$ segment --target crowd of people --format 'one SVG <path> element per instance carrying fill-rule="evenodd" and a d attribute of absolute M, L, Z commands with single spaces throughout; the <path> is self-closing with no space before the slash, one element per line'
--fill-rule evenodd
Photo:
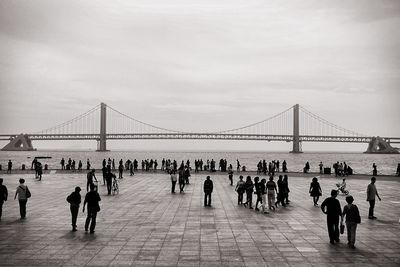
<path fill-rule="evenodd" d="M 252 179 L 250 175 L 245 177 L 238 172 L 238 180 L 234 189 L 237 194 L 237 204 L 244 207 L 266 214 L 277 209 L 281 206 L 284 207 L 290 203 L 289 196 L 288 174 L 278 175 L 278 179 L 275 183 L 275 173 L 281 171 L 279 159 L 268 162 L 262 159 L 257 166 L 257 174 L 267 175 L 268 179 L 257 176 Z M 327 214 L 327 223 L 329 238 L 331 243 L 339 242 L 339 233 L 345 217 L 346 221 L 348 243 L 349 247 L 355 248 L 355 239 L 357 226 L 361 221 L 358 209 L 354 202 L 353 196 L 347 195 L 346 200 L 347 204 L 342 211 L 339 202 L 336 198 L 340 190 L 331 190 L 331 196 L 323 201 L 320 209 Z M 101 200 L 98 190 L 98 181 L 95 174 L 95 169 L 90 169 L 90 160 L 87 161 L 88 174 L 87 172 L 86 194 L 82 211 L 87 205 L 87 216 L 84 230 L 94 234 L 96 223 L 96 217 L 101 208 L 99 204 Z M 176 160 L 165 159 L 161 160 L 161 170 L 169 173 L 171 181 L 171 193 L 175 195 L 175 189 L 177 182 L 179 185 L 179 192 L 184 193 L 185 187 L 190 184 L 191 169 L 190 161 L 181 161 L 179 168 Z M 25 179 L 20 179 L 13 199 L 18 199 L 21 219 L 26 217 L 26 208 L 28 200 L 31 196 L 31 192 L 25 184 Z M 72 222 L 72 231 L 77 231 L 76 223 L 81 201 L 80 189 L 79 185 L 67 198 L 70 207 Z M 112 180 L 117 178 L 113 172 L 116 168 L 114 159 L 107 158 L 102 161 L 103 185 L 107 185 L 107 193 L 110 195 Z M 377 219 L 374 215 L 375 198 L 381 199 L 375 186 L 376 178 L 372 177 L 367 189 L 367 200 L 370 204 L 368 219 Z M 314 206 L 319 206 L 318 202 L 323 193 L 317 177 L 313 177 L 308 191 L 313 200 Z M 138 167 L 137 159 L 124 161 L 121 159 L 118 165 L 119 179 L 123 179 L 123 170 L 130 170 L 132 176 Z M 208 175 L 203 185 L 205 207 L 210 207 L 212 202 L 212 194 L 214 186 L 210 176 Z M 195 172 L 206 170 L 213 172 L 217 171 L 216 161 L 208 159 L 204 165 L 202 159 L 197 159 L 195 163 Z M 218 171 L 228 172 L 229 185 L 233 187 L 233 166 L 227 163 L 226 159 L 220 159 L 218 167 Z M 2 207 L 8 196 L 7 188 L 3 183 L 3 179 L 0 179 L 0 220 L 2 215 Z M 157 160 L 142 160 L 142 171 L 157 170 L 158 165 Z M 75 161 L 70 159 L 66 162 L 63 157 L 60 163 L 62 169 L 75 170 Z M 336 163 L 335 172 L 338 176 L 346 175 L 346 163 Z M 282 162 L 282 172 L 287 171 L 286 161 Z M 237 170 L 241 170 L 241 163 L 237 160 Z M 40 162 L 36 161 L 31 166 L 40 166 Z M 82 165 L 79 160 L 78 170 L 82 170 Z M 41 172 L 37 172 L 36 177 L 40 179 Z M 400 163 L 396 171 L 400 172 Z M 253 202 L 253 195 L 257 196 Z M 309 168 L 308 161 L 305 166 Z M 376 171 L 376 163 L 373 167 Z"/>

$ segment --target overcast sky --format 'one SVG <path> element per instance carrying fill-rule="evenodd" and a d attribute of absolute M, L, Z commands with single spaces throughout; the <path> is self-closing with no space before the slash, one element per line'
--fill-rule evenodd
<path fill-rule="evenodd" d="M 265 119 L 284 110 L 297 103 L 328 120 L 345 128 L 369 135 L 400 136 L 400 1 L 333 1 L 197 0 L 158 0 L 42 1 L 1 0 L 0 6 L 0 133 L 29 133 L 56 125 L 72 118 L 103 102 L 142 121 L 163 127 L 186 131 L 211 131 L 234 128 Z M 156 143 L 159 149 L 183 148 L 224 149 L 228 147 L 236 149 L 257 148 L 260 144 L 233 142 L 182 142 L 165 141 Z M 287 149 L 291 144 L 270 143 L 263 148 Z M 154 143 L 136 142 L 135 147 L 153 148 Z M 116 148 L 127 148 L 130 142 L 122 141 L 111 145 Z M 95 148 L 95 141 L 78 144 L 84 148 Z M 58 143 L 54 147 L 78 147 L 73 143 Z M 325 144 L 314 144 L 313 148 L 324 148 Z M 50 147 L 42 142 L 41 147 Z"/>

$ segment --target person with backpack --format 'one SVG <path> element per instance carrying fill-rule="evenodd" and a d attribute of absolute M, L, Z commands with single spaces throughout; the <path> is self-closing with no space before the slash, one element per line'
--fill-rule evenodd
<path fill-rule="evenodd" d="M 25 181 L 22 177 L 19 181 L 20 185 L 18 186 L 15 194 L 14 199 L 15 200 L 18 195 L 19 206 L 20 208 L 20 213 L 21 219 L 24 219 L 26 216 L 26 206 L 28 198 L 32 197 L 31 196 L 31 194 L 28 188 L 24 183 L 25 183 Z"/>
<path fill-rule="evenodd" d="M 77 231 L 77 227 L 76 223 L 79 210 L 79 208 L 81 201 L 81 197 L 80 193 L 81 189 L 78 185 L 76 188 L 75 186 L 75 191 L 70 194 L 66 199 L 69 204 L 70 202 L 70 208 L 72 219 L 72 231 Z"/>
<path fill-rule="evenodd" d="M 238 195 L 238 205 L 244 204 L 243 203 L 243 196 L 245 189 L 245 182 L 243 181 L 243 177 L 241 174 L 239 177 L 239 181 L 237 183 L 235 190 L 237 191 Z"/>
<path fill-rule="evenodd" d="M 346 215 L 346 225 L 347 231 L 348 245 L 350 248 L 355 249 L 355 244 L 356 234 L 357 224 L 361 223 L 361 219 L 359 211 L 357 206 L 353 204 L 354 200 L 355 199 L 351 196 L 346 196 L 346 201 L 348 204 L 344 207 L 342 215 L 343 219 Z"/>

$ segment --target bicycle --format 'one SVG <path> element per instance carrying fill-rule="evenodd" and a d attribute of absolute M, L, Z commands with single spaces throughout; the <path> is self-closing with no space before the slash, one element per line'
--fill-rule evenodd
<path fill-rule="evenodd" d="M 114 175 L 112 187 L 112 193 L 113 195 L 118 194 L 119 194 L 119 185 L 118 181 Z"/>

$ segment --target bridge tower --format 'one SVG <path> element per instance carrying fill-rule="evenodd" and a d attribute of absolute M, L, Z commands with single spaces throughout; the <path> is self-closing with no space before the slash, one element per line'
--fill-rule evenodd
<path fill-rule="evenodd" d="M 299 124 L 299 104 L 297 104 L 293 106 L 293 151 L 292 149 L 291 153 L 302 153 L 302 151 L 300 146 L 301 142 L 300 144 Z"/>
<path fill-rule="evenodd" d="M 103 151 L 107 151 L 106 142 L 106 112 L 107 106 L 105 103 L 101 103 L 100 108 L 100 139 L 98 139 L 98 147 L 97 151 L 101 152 Z"/>

